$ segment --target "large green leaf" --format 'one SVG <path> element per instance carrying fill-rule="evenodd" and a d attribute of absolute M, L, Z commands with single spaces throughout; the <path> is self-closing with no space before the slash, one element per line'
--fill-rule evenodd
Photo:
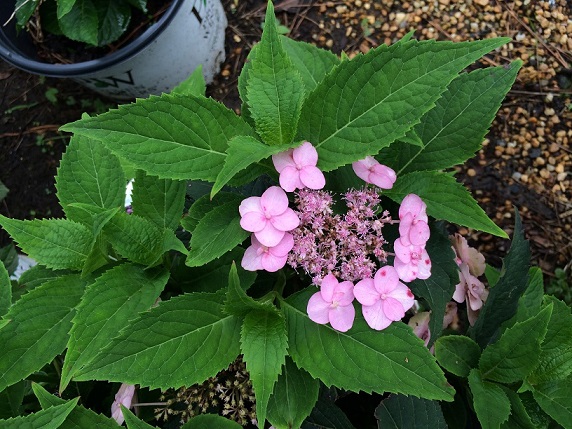
<path fill-rule="evenodd" d="M 8 311 L 11 305 L 12 301 L 12 286 L 9 274 L 4 264 L 0 260 L 0 317 L 4 316 Z"/>
<path fill-rule="evenodd" d="M 524 380 L 537 365 L 541 350 L 540 345 L 545 336 L 552 311 L 552 306 L 547 306 L 533 317 L 525 321 L 517 323 L 504 331 L 501 337 L 494 343 L 487 346 L 481 355 L 479 362 L 479 367 L 482 378 L 504 383 L 512 383 Z"/>
<path fill-rule="evenodd" d="M 0 224 L 20 246 L 23 251 L 39 263 L 49 268 L 58 269 L 64 269 L 81 270 L 91 250 L 93 239 L 93 235 L 87 227 L 79 223 L 63 219 L 48 219 L 25 221 L 7 218 L 0 214 Z"/>
<path fill-rule="evenodd" d="M 463 74 L 451 82 L 447 89 L 437 101 L 436 106 L 424 115 L 414 129 L 416 134 L 422 143 L 421 147 L 405 143 L 394 143 L 380 154 L 386 164 L 392 167 L 399 175 L 420 170 L 440 170 L 462 163 L 473 156 L 481 148 L 484 137 L 501 103 L 514 81 L 522 63 L 521 61 L 515 61 L 507 67 L 486 68 Z"/>
<path fill-rule="evenodd" d="M 256 414 L 259 425 L 263 425 L 266 419 L 267 407 L 269 399 L 284 363 L 288 344 L 285 321 L 283 315 L 271 311 L 255 310 L 247 314 L 244 319 L 241 332 L 241 348 L 254 391 L 256 400 Z"/>
<path fill-rule="evenodd" d="M 318 398 L 319 388 L 319 382 L 304 370 L 297 367 L 290 358 L 286 358 L 282 372 L 278 378 L 268 405 L 268 419 L 276 429 L 282 429 L 299 428 L 303 421 L 311 412 Z"/>
<path fill-rule="evenodd" d="M 433 217 L 493 234 L 500 237 L 507 237 L 506 233 L 489 218 L 463 185 L 459 183 L 449 174 L 441 172 L 420 171 L 407 174 L 399 177 L 391 190 L 385 190 L 384 194 L 399 202 L 409 193 L 414 193 L 421 197 L 427 206 L 427 213 Z"/>
<path fill-rule="evenodd" d="M 121 409 L 128 429 L 152 429 L 156 427 L 150 425 L 137 417 L 128 409 L 121 405 Z"/>
<path fill-rule="evenodd" d="M 240 319 L 223 314 L 223 294 L 194 293 L 182 295 L 161 303 L 156 307 L 143 314 L 122 331 L 116 339 L 74 377 L 78 381 L 93 380 L 107 380 L 165 389 L 191 385 L 202 382 L 227 367 L 239 355 Z"/>
<path fill-rule="evenodd" d="M 236 114 L 211 98 L 162 94 L 160 97 L 152 96 L 118 108 L 96 117 L 83 119 L 62 127 L 63 130 L 86 136 L 102 142 L 116 154 L 134 166 L 159 177 L 182 180 L 189 179 L 214 181 L 223 166 L 229 139 L 238 135 L 256 136 L 254 130 Z"/>
<path fill-rule="evenodd" d="M 502 323 L 512 318 L 516 312 L 518 307 L 519 297 L 526 291 L 530 257 L 530 249 L 527 241 L 525 240 L 520 217 L 515 209 L 515 228 L 510 249 L 503 263 L 502 275 L 496 285 L 490 289 L 487 300 L 480 313 L 475 324 L 469 332 L 473 339 L 483 348 L 494 337 Z"/>
<path fill-rule="evenodd" d="M 39 370 L 56 356 L 64 351 L 67 342 L 75 307 L 79 302 L 83 292 L 84 282 L 75 274 L 48 281 L 26 294 L 12 306 L 5 318 L 11 321 L 0 330 L 0 391 Z"/>
<path fill-rule="evenodd" d="M 460 377 L 468 377 L 471 369 L 476 368 L 478 364 L 481 352 L 480 347 L 472 340 L 468 337 L 460 335 L 450 335 L 438 339 L 435 344 L 435 355 L 438 362 L 444 369 Z"/>
<path fill-rule="evenodd" d="M 38 6 L 41 0 L 16 0 L 14 7 L 15 16 L 17 21 L 18 28 L 24 28 L 27 23 Z"/>
<path fill-rule="evenodd" d="M 241 284 L 240 278 L 238 274 L 238 270 L 235 262 L 233 260 L 228 277 L 228 289 L 226 295 L 224 312 L 238 316 L 245 316 L 252 312 L 268 312 L 279 318 L 283 317 L 281 312 L 270 302 L 258 301 L 247 295 L 244 288 Z"/>
<path fill-rule="evenodd" d="M 117 429 L 119 426 L 115 420 L 97 413 L 80 405 L 76 405 L 72 410 L 66 419 L 58 428 L 61 429 L 85 429 L 89 428 L 108 429 Z M 45 410 L 71 402 L 77 402 L 76 400 L 72 401 L 67 401 L 51 394 L 40 385 L 33 382 L 32 387 L 34 393 L 38 399 L 43 410 Z"/>
<path fill-rule="evenodd" d="M 572 398 L 572 377 L 568 377 L 567 379 L 548 382 L 534 386 L 533 393 L 534 398 L 543 410 L 566 429 L 572 428 L 572 401 L 569 399 Z"/>
<path fill-rule="evenodd" d="M 343 61 L 322 80 L 304 102 L 298 128 L 297 140 L 309 140 L 315 145 L 319 154 L 319 167 L 326 172 L 363 158 L 367 155 L 375 155 L 383 148 L 405 135 L 433 105 L 449 84 L 462 69 L 486 53 L 506 43 L 509 39 L 489 39 L 480 41 L 457 43 L 413 40 L 388 46 L 383 45 L 349 61 Z"/>
<path fill-rule="evenodd" d="M 98 14 L 96 6 L 93 0 L 76 0 L 69 12 L 58 19 L 58 23 L 61 30 L 66 37 L 72 40 L 86 43 L 94 46 L 98 46 Z"/>
<path fill-rule="evenodd" d="M 99 142 L 80 136 L 74 136 L 70 141 L 69 145 L 64 154 L 56 178 L 56 185 L 58 198 L 68 218 L 75 220 L 66 208 L 71 203 L 79 203 L 88 204 L 102 208 L 114 208 L 123 206 L 125 195 L 125 178 L 119 160 L 104 146 Z"/>
<path fill-rule="evenodd" d="M 357 315 L 352 329 L 344 333 L 336 331 L 329 326 L 317 324 L 309 319 L 306 309 L 309 298 L 315 290 L 308 288 L 285 301 L 281 307 L 286 315 L 289 344 L 289 353 L 298 366 L 306 370 L 314 377 L 319 379 L 328 386 L 332 385 L 349 390 L 381 393 L 385 392 L 400 393 L 422 397 L 427 399 L 452 400 L 454 392 L 430 353 L 421 340 L 414 335 L 410 327 L 402 323 L 394 323 L 381 332 L 371 330 L 361 315 Z"/>
<path fill-rule="evenodd" d="M 480 373 L 477 369 L 472 369 L 468 378 L 473 400 L 473 405 L 477 416 L 483 428 L 492 429 L 498 429 L 502 423 L 508 419 L 510 412 L 510 401 L 506 394 L 499 385 L 489 382 L 483 380 Z"/>
<path fill-rule="evenodd" d="M 354 427 L 344 412 L 330 400 L 321 396 L 316 403 L 310 415 L 305 419 L 301 429 L 355 429 Z"/>
<path fill-rule="evenodd" d="M 123 264 L 108 270 L 87 288 L 82 300 L 72 321 L 73 325 L 68 343 L 68 348 L 61 376 L 60 393 L 64 390 L 76 372 L 90 361 L 106 346 L 112 341 L 125 326 L 141 312 L 148 310 L 154 303 L 168 281 L 168 273 L 163 269 L 145 270 L 140 266 L 128 264 Z"/>
<path fill-rule="evenodd" d="M 438 402 L 402 395 L 392 395 L 382 401 L 375 411 L 375 415 L 378 421 L 378 429 L 414 429 L 421 428 L 446 429 L 447 425 Z"/>
<path fill-rule="evenodd" d="M 70 414 L 78 402 L 79 398 L 73 400 L 61 405 L 51 407 L 48 409 L 39 411 L 35 413 L 6 420 L 0 420 L 0 426 L 3 429 L 55 429 L 60 428 L 62 424 Z"/>
<path fill-rule="evenodd" d="M 160 179 L 156 177 L 146 175 L 143 171 L 139 170 L 136 175 L 133 188 L 132 202 L 133 213 L 149 220 L 161 229 L 168 228 L 175 230 L 179 225 L 183 212 L 187 182 L 183 181 L 167 179 Z"/>
<path fill-rule="evenodd" d="M 520 298 L 518 304 L 518 309 L 516 315 L 515 314 L 516 321 L 522 321 L 528 319 L 539 312 L 544 296 L 544 289 L 543 274 L 541 269 L 537 267 L 530 267 L 529 272 L 527 286 L 526 290 Z"/>
<path fill-rule="evenodd" d="M 173 94 L 180 94 L 184 96 L 190 95 L 197 96 L 205 96 L 206 88 L 206 84 L 205 79 L 203 73 L 202 65 L 199 65 L 193 72 L 192 74 L 170 91 Z"/>
<path fill-rule="evenodd" d="M 304 85 L 300 76 L 283 49 L 281 41 L 276 30 L 276 21 L 272 2 L 268 1 L 264 29 L 256 54 L 252 60 L 246 84 L 246 97 L 249 107 L 249 113 L 256 125 L 256 130 L 266 144 L 271 145 L 288 144 L 292 142 L 297 126 L 304 94 Z"/>
<path fill-rule="evenodd" d="M 68 13 L 72 8 L 76 1 L 77 0 L 58 0 L 57 3 L 57 18 L 60 19 Z"/>
<path fill-rule="evenodd" d="M 503 390 L 509 399 L 511 407 L 511 413 L 508 420 L 504 422 L 501 426 L 502 429 L 538 429 L 538 426 L 534 425 L 521 399 L 518 394 L 509 388 L 503 387 Z"/>
<path fill-rule="evenodd" d="M 95 4 L 97 10 L 98 22 L 98 46 L 103 46 L 108 45 L 116 41 L 124 34 L 128 27 L 131 19 L 131 9 L 128 3 L 124 1 L 112 0 L 98 0 Z"/>
<path fill-rule="evenodd" d="M 23 400 L 28 387 L 28 381 L 23 380 L 6 388 L 0 392 L 0 419 L 15 417 L 21 415 Z"/>

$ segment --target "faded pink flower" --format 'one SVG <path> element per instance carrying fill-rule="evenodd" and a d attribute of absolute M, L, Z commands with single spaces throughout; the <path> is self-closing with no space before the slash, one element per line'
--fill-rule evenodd
<path fill-rule="evenodd" d="M 315 190 L 322 189 L 325 185 L 325 178 L 322 172 L 316 167 L 318 160 L 318 153 L 311 143 L 306 141 L 301 146 L 272 156 L 273 164 L 280 175 L 279 178 L 280 185 L 286 192 L 291 192 L 297 189 L 302 189 L 306 187 Z"/>
<path fill-rule="evenodd" d="M 354 294 L 356 298 L 362 305 L 362 312 L 365 319 L 369 326 L 376 330 L 382 330 L 389 326 L 393 321 L 401 320 L 404 316 L 406 311 L 410 309 L 414 303 L 414 297 L 409 288 L 399 281 L 399 277 L 394 267 L 387 265 L 380 269 L 375 273 L 374 278 L 368 278 L 360 280 L 354 287 Z"/>
<path fill-rule="evenodd" d="M 320 291 L 315 293 L 310 299 L 307 306 L 307 312 L 310 319 L 316 323 L 321 324 L 329 323 L 336 331 L 345 332 L 352 327 L 355 316 L 355 310 L 352 303 L 354 299 L 354 285 L 348 281 L 338 282 L 337 278 L 332 274 L 328 274 L 323 279 L 321 283 Z"/>
<path fill-rule="evenodd" d="M 120 388 L 116 394 L 113 402 L 111 408 L 112 418 L 120 425 L 122 425 L 124 421 L 124 417 L 120 405 L 122 405 L 129 409 L 131 405 L 135 392 L 135 386 L 128 384 L 121 384 Z"/>
<path fill-rule="evenodd" d="M 459 277 L 460 283 L 456 285 L 456 289 L 453 295 L 453 299 L 459 303 L 467 301 L 467 314 L 470 325 L 473 326 L 478 316 L 478 313 L 488 296 L 488 291 L 480 280 L 476 277 L 470 274 L 468 265 L 463 263 L 460 267 Z"/>
<path fill-rule="evenodd" d="M 295 212 L 288 207 L 288 199 L 284 190 L 277 186 L 271 186 L 259 197 L 249 197 L 242 201 L 239 207 L 239 211 L 241 216 L 240 224 L 243 229 L 253 233 L 261 244 L 268 247 L 273 247 L 279 244 L 286 232 L 292 230 L 298 226 L 300 222 Z"/>
<path fill-rule="evenodd" d="M 458 319 L 457 312 L 457 303 L 454 301 L 449 301 L 446 306 L 445 315 L 443 321 L 443 329 L 450 327 L 454 330 L 457 326 Z"/>
<path fill-rule="evenodd" d="M 399 216 L 400 220 L 399 229 L 400 236 L 403 240 L 404 244 L 413 244 L 417 246 L 424 246 L 429 238 L 430 232 L 428 225 L 428 217 L 426 213 L 426 206 L 419 196 L 412 194 L 408 194 L 403 200 L 399 209 Z"/>
<path fill-rule="evenodd" d="M 396 174 L 394 170 L 389 167 L 379 163 L 373 156 L 367 156 L 365 159 L 352 163 L 352 167 L 356 175 L 367 183 L 373 184 L 382 189 L 391 189 L 396 180 Z"/>
<path fill-rule="evenodd" d="M 429 328 L 430 316 L 430 312 L 424 311 L 426 312 L 420 312 L 411 317 L 408 323 L 409 326 L 412 327 L 414 334 L 419 338 L 424 341 L 424 345 L 427 346 L 430 340 L 431 333 Z"/>
<path fill-rule="evenodd" d="M 274 272 L 285 266 L 290 251 L 294 245 L 294 240 L 292 234 L 286 232 L 283 238 L 276 246 L 272 247 L 265 246 L 261 244 L 254 234 L 251 237 L 251 246 L 246 249 L 241 264 L 244 269 L 250 271 L 265 270 L 269 272 Z"/>
<path fill-rule="evenodd" d="M 415 279 L 426 279 L 430 277 L 432 264 L 429 256 L 424 247 L 411 244 L 405 244 L 402 236 L 394 242 L 394 251 L 395 255 L 394 266 L 399 276 L 402 281 L 409 282 Z"/>
<path fill-rule="evenodd" d="M 481 276 L 485 271 L 486 266 L 484 256 L 476 249 L 469 246 L 465 238 L 456 232 L 450 239 L 457 257 L 456 261 L 459 266 L 463 263 L 468 265 L 470 273 L 475 276 Z"/>

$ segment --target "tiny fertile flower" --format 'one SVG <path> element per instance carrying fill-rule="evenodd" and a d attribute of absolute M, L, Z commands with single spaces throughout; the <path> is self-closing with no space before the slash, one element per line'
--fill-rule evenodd
<path fill-rule="evenodd" d="M 135 386 L 127 384 L 121 384 L 120 388 L 116 394 L 113 402 L 111 408 L 112 418 L 120 425 L 122 425 L 124 421 L 124 417 L 120 405 L 122 405 L 129 409 L 131 405 L 135 392 Z"/>
<path fill-rule="evenodd" d="M 310 142 L 304 142 L 301 146 L 272 156 L 273 164 L 280 175 L 279 178 L 280 185 L 285 191 L 291 192 L 297 189 L 302 189 L 306 187 L 315 190 L 322 189 L 325 185 L 325 178 L 322 172 L 316 167 L 318 159 L 318 154 L 316 150 Z"/>
<path fill-rule="evenodd" d="M 352 167 L 356 175 L 367 183 L 373 184 L 383 189 L 391 189 L 396 180 L 396 174 L 394 170 L 389 167 L 379 163 L 376 159 L 371 156 L 368 156 L 364 159 L 353 163 Z"/>
<path fill-rule="evenodd" d="M 356 298 L 362 305 L 362 310 L 365 320 L 371 328 L 378 330 L 382 330 L 389 326 L 393 321 L 401 320 L 404 316 L 406 311 L 410 309 L 414 303 L 414 297 L 409 288 L 399 281 L 399 277 L 394 267 L 387 265 L 378 270 L 373 278 L 368 278 L 360 280 L 354 287 L 354 294 Z"/>
<path fill-rule="evenodd" d="M 310 319 L 316 323 L 321 324 L 331 323 L 332 328 L 344 333 L 352 327 L 355 316 L 355 310 L 352 303 L 354 299 L 354 285 L 348 281 L 338 282 L 337 278 L 332 274 L 328 274 L 323 279 L 321 284 L 320 291 L 315 293 L 310 299 L 307 306 L 307 312 Z"/>
<path fill-rule="evenodd" d="M 409 282 L 415 279 L 426 279 L 430 277 L 432 264 L 429 256 L 424 247 L 411 244 L 405 244 L 403 238 L 401 237 L 394 242 L 394 251 L 396 256 L 394 262 L 394 266 L 399 276 L 402 281 Z"/>
<path fill-rule="evenodd" d="M 298 226 L 300 222 L 295 212 L 288 207 L 288 199 L 284 190 L 277 186 L 271 186 L 259 197 L 249 197 L 242 201 L 239 207 L 239 211 L 241 216 L 240 224 L 243 229 L 253 233 L 261 244 L 268 247 L 272 247 L 278 245 L 283 238 L 286 232 L 292 230 Z"/>
<path fill-rule="evenodd" d="M 403 200 L 399 209 L 399 216 L 400 220 L 399 229 L 400 236 L 406 244 L 410 243 L 417 246 L 424 246 L 430 235 L 430 231 L 428 225 L 428 217 L 426 213 L 426 206 L 419 196 L 412 194 L 408 194 Z"/>
<path fill-rule="evenodd" d="M 285 266 L 290 251 L 294 245 L 294 240 L 292 234 L 286 232 L 283 238 L 276 246 L 272 247 L 265 246 L 260 243 L 254 235 L 251 236 L 251 245 L 245 252 L 241 264 L 244 269 L 250 271 L 265 270 L 269 272 L 274 272 Z"/>

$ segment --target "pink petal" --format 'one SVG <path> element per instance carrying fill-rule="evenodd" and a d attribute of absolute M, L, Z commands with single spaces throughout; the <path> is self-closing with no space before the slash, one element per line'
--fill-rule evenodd
<path fill-rule="evenodd" d="M 411 213 L 419 220 L 419 215 L 423 215 L 425 212 L 426 206 L 419 196 L 412 194 L 408 194 L 403 200 L 400 206 L 399 211 L 399 216 L 400 220 L 407 212 Z M 428 220 L 422 219 L 423 220 L 427 221 Z"/>
<path fill-rule="evenodd" d="M 374 276 L 374 281 L 375 289 L 381 294 L 389 294 L 398 286 L 399 282 L 399 277 L 395 268 L 389 265 L 386 265 L 377 271 Z"/>
<path fill-rule="evenodd" d="M 394 243 L 394 252 L 396 256 L 396 261 L 397 259 L 404 263 L 409 263 L 411 260 L 411 250 L 409 245 L 405 245 L 403 242 L 402 238 L 398 238 Z"/>
<path fill-rule="evenodd" d="M 298 169 L 291 166 L 289 166 L 284 168 L 280 174 L 279 179 L 280 186 L 287 192 L 292 192 L 296 189 L 300 189 L 304 187 L 300 179 L 300 174 Z"/>
<path fill-rule="evenodd" d="M 428 226 L 426 222 L 419 220 L 412 224 L 408 234 L 410 242 L 414 245 L 420 246 L 424 246 L 428 240 L 430 236 L 430 231 Z"/>
<path fill-rule="evenodd" d="M 355 286 L 353 292 L 355 297 L 358 302 L 365 306 L 369 306 L 373 305 L 380 300 L 380 294 L 376 289 L 374 284 L 374 280 L 370 278 L 366 278 L 359 281 Z"/>
<path fill-rule="evenodd" d="M 292 157 L 293 149 L 292 149 L 273 155 L 272 156 L 272 160 L 275 167 L 278 173 L 281 173 L 284 168 L 288 166 L 294 166 L 294 161 Z"/>
<path fill-rule="evenodd" d="M 260 204 L 264 213 L 270 216 L 276 216 L 284 213 L 288 207 L 288 198 L 286 194 L 283 189 L 277 186 L 271 186 L 263 193 L 260 200 Z"/>
<path fill-rule="evenodd" d="M 281 214 L 273 217 L 269 220 L 275 228 L 282 231 L 290 231 L 294 229 L 299 226 L 300 220 L 295 212 L 292 209 L 288 208 Z"/>
<path fill-rule="evenodd" d="M 275 256 L 267 252 L 262 254 L 261 263 L 264 270 L 270 272 L 275 272 L 284 267 L 287 261 L 287 255 L 281 256 Z"/>
<path fill-rule="evenodd" d="M 388 296 L 398 301 L 399 301 L 404 311 L 409 310 L 414 304 L 415 298 L 413 294 L 407 286 L 400 282 L 399 282 L 398 286 Z"/>
<path fill-rule="evenodd" d="M 463 303 L 465 301 L 466 291 L 466 283 L 462 274 L 462 273 L 459 272 L 460 281 L 461 282 L 456 285 L 456 289 L 452 297 L 455 301 L 459 303 Z"/>
<path fill-rule="evenodd" d="M 245 270 L 250 271 L 255 271 L 264 269 L 262 265 L 262 255 L 258 253 L 258 247 L 253 244 L 247 248 L 242 258 L 241 265 Z"/>
<path fill-rule="evenodd" d="M 268 249 L 269 253 L 276 257 L 282 257 L 287 255 L 292 249 L 294 245 L 294 239 L 291 233 L 285 233 L 281 241 L 275 246 Z"/>
<path fill-rule="evenodd" d="M 402 319 L 405 314 L 403 307 L 399 301 L 390 297 L 381 300 L 383 313 L 389 319 L 393 321 L 397 321 Z"/>
<path fill-rule="evenodd" d="M 339 306 L 346 306 L 351 304 L 355 298 L 353 293 L 354 287 L 353 283 L 349 281 L 340 282 L 336 288 L 336 292 L 342 292 L 342 298 L 338 299 Z"/>
<path fill-rule="evenodd" d="M 399 277 L 402 281 L 409 282 L 414 280 L 417 278 L 418 270 L 417 266 L 411 263 L 404 263 L 399 259 L 395 257 L 394 263 L 394 267 L 398 273 Z"/>
<path fill-rule="evenodd" d="M 325 177 L 321 170 L 314 166 L 305 166 L 300 172 L 299 177 L 302 184 L 306 187 L 311 189 L 316 190 L 322 189 L 325 185 Z"/>
<path fill-rule="evenodd" d="M 241 216 L 249 212 L 258 212 L 262 213 L 262 208 L 260 204 L 260 197 L 251 197 L 244 199 L 241 203 L 239 207 L 239 212 Z"/>
<path fill-rule="evenodd" d="M 384 165 L 379 164 L 379 165 L 374 166 L 369 176 L 369 182 L 377 186 L 382 189 L 391 189 L 396 181 L 396 175 L 395 171 L 388 167 Z"/>
<path fill-rule="evenodd" d="M 484 257 L 477 249 L 471 247 L 468 250 L 468 260 L 464 261 L 469 265 L 470 272 L 475 276 L 481 276 L 485 271 L 486 265 Z"/>
<path fill-rule="evenodd" d="M 364 318 L 368 324 L 372 329 L 378 330 L 382 330 L 389 326 L 393 322 L 388 318 L 386 317 L 382 309 L 382 305 L 381 301 L 379 301 L 371 306 L 363 306 L 362 311 Z"/>
<path fill-rule="evenodd" d="M 432 265 L 431 260 L 428 254 L 425 249 L 424 249 L 421 256 L 421 260 L 418 262 L 417 266 L 418 270 L 417 277 L 419 279 L 426 279 L 430 277 L 431 275 L 431 269 Z"/>
<path fill-rule="evenodd" d="M 318 155 L 317 151 L 310 142 L 305 141 L 302 145 L 298 147 L 293 150 L 293 159 L 296 165 L 300 167 L 309 166 L 316 166 L 318 159 Z"/>
<path fill-rule="evenodd" d="M 320 292 L 316 292 L 310 299 L 307 306 L 307 312 L 310 319 L 316 323 L 321 324 L 325 324 L 329 322 L 329 317 L 330 303 L 324 301 L 322 297 Z"/>
<path fill-rule="evenodd" d="M 264 228 L 260 231 L 254 232 L 255 236 L 261 244 L 267 247 L 273 247 L 279 244 L 282 239 L 283 239 L 285 232 L 277 229 L 269 222 L 267 222 Z"/>
<path fill-rule="evenodd" d="M 332 303 L 334 294 L 339 283 L 336 277 L 332 274 L 327 274 L 323 279 L 320 287 L 321 293 L 322 298 L 327 302 Z"/>
<path fill-rule="evenodd" d="M 124 405 L 127 409 L 131 408 L 132 399 L 135 393 L 135 386 L 127 384 L 121 384 L 121 385 L 115 397 L 111 407 L 112 417 L 120 426 L 124 421 L 124 417 L 120 407 L 120 405 Z"/>
<path fill-rule="evenodd" d="M 355 318 L 355 309 L 352 304 L 342 306 L 341 305 L 334 309 L 330 309 L 329 314 L 329 320 L 332 327 L 336 330 L 341 332 L 345 332 L 349 330 L 352 326 Z"/>
<path fill-rule="evenodd" d="M 267 223 L 267 219 L 262 213 L 258 212 L 251 211 L 244 214 L 240 220 L 240 224 L 243 229 L 250 232 L 257 232 L 261 231 L 266 227 Z"/>
<path fill-rule="evenodd" d="M 370 171 L 368 166 L 365 162 L 365 160 L 361 160 L 363 161 L 359 161 L 352 163 L 352 168 L 357 176 L 361 179 L 365 181 L 367 183 L 369 183 L 369 179 Z"/>

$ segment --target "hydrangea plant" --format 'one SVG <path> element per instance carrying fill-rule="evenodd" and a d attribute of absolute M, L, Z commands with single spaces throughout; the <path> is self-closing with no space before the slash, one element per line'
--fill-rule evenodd
<path fill-rule="evenodd" d="M 474 156 L 504 97 L 515 79 L 521 62 L 463 72 L 480 57 L 508 42 L 506 38 L 457 43 L 413 40 L 409 36 L 391 46 L 384 45 L 351 59 L 279 35 L 270 2 L 261 42 L 253 48 L 240 76 L 241 116 L 206 96 L 198 73 L 170 93 L 141 100 L 64 126 L 73 136 L 57 174 L 57 193 L 66 218 L 22 221 L 0 216 L 0 222 L 24 251 L 39 263 L 11 285 L 5 269 L 0 274 L 0 395 L 13 406 L 2 427 L 38 427 L 47 420 L 51 427 L 112 428 L 125 421 L 129 428 L 148 428 L 173 418 L 186 428 L 250 426 L 284 428 L 354 428 L 335 400 L 353 391 L 380 395 L 373 419 L 381 427 L 548 427 L 555 423 L 572 428 L 572 317 L 566 304 L 543 294 L 541 270 L 529 267 L 530 253 L 517 212 L 511 248 L 500 269 L 491 268 L 463 236 L 446 232 L 454 224 L 508 238 L 488 217 L 454 175 L 453 167 Z M 108 409 L 103 415 L 84 407 L 87 386 L 114 382 Z M 20 416 L 20 405 L 31 383 L 39 404 L 35 413 Z M 137 418 L 128 408 L 151 401 L 160 422 L 144 411 Z M 125 186 L 134 177 L 131 208 L 124 210 Z"/>

